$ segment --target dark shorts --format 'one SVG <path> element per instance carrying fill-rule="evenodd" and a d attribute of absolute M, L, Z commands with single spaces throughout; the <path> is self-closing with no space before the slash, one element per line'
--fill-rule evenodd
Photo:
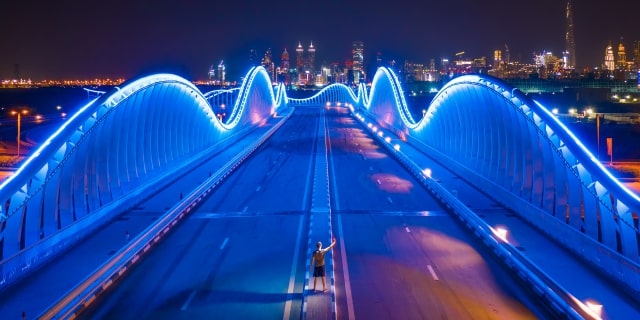
<path fill-rule="evenodd" d="M 316 277 L 324 277 L 325 275 L 325 270 L 324 265 L 322 266 L 315 266 L 314 269 L 313 276 Z"/>

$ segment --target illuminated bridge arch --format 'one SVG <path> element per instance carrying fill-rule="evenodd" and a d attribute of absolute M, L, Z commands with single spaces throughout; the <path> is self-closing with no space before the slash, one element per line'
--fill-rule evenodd
<path fill-rule="evenodd" d="M 405 96 L 399 81 L 394 72 L 387 68 L 379 68 L 373 79 L 370 93 L 366 96 L 364 106 L 369 113 L 376 115 L 378 122 L 384 123 L 386 127 L 400 130 L 395 133 L 406 134 L 406 129 L 411 129 L 416 127 L 416 122 L 413 118 L 405 99 Z"/>
<path fill-rule="evenodd" d="M 545 213 L 547 217 L 527 217 L 529 221 L 542 224 L 545 220 L 556 220 L 555 225 L 564 225 L 635 261 L 640 261 L 640 234 L 638 226 L 638 214 L 640 210 L 640 199 L 622 185 L 595 159 L 572 133 L 539 103 L 496 79 L 482 76 L 462 76 L 451 81 L 441 89 L 429 106 L 424 117 L 418 122 L 411 119 L 400 87 L 391 70 L 380 69 L 375 76 L 371 91 L 371 100 L 368 111 L 379 125 L 401 134 L 403 138 L 439 155 L 441 160 L 457 162 L 470 173 L 479 175 L 498 190 L 502 190 L 513 200 L 497 199 L 512 208 L 518 207 L 513 203 L 523 201 Z M 545 230 L 552 235 L 560 230 Z M 560 237 L 570 234 L 566 233 L 554 235 Z"/>
<path fill-rule="evenodd" d="M 349 103 L 355 105 L 360 104 L 362 100 L 362 93 L 365 91 L 363 86 L 360 87 L 357 94 L 349 87 L 343 84 L 331 84 L 320 91 L 311 97 L 302 99 L 292 98 L 286 98 L 287 104 L 289 106 L 293 106 L 324 105 L 328 102 L 338 102 Z"/>
<path fill-rule="evenodd" d="M 277 101 L 268 74 L 261 66 L 250 70 L 236 96 L 228 118 L 223 122 L 216 117 L 206 97 L 190 82 L 174 75 L 162 74 L 144 77 L 131 81 L 93 101 L 79 110 L 28 159 L 13 176 L 0 186 L 0 233 L 1 239 L 0 258 L 6 258 L 50 236 L 87 217 L 162 173 L 178 166 L 191 157 L 223 141 L 239 131 L 256 125 L 272 115 L 282 103 L 284 97 L 278 91 Z"/>

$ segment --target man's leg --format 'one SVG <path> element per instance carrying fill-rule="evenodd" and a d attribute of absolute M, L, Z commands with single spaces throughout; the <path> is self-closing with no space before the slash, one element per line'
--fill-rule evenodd
<path fill-rule="evenodd" d="M 315 277 L 314 278 L 314 283 L 313 288 L 314 292 L 316 291 L 317 279 L 319 278 Z"/>
<path fill-rule="evenodd" d="M 325 278 L 327 277 L 323 276 L 322 279 L 323 291 L 326 291 L 326 280 Z"/>

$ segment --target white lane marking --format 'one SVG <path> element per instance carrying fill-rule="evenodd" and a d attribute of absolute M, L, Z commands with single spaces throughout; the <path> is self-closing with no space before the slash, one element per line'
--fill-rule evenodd
<path fill-rule="evenodd" d="M 335 172 L 335 167 L 332 154 L 331 139 L 330 135 L 327 135 L 325 142 L 328 140 L 326 151 L 327 150 L 328 167 L 330 176 L 329 182 L 330 186 L 329 190 L 330 194 L 333 198 L 333 205 L 336 211 L 340 210 L 338 191 L 337 184 L 337 180 Z M 331 202 L 330 205 L 331 207 Z"/>
<path fill-rule="evenodd" d="M 344 239 L 342 226 L 341 215 L 338 215 L 338 224 L 340 243 L 340 249 L 342 268 L 345 285 L 345 294 L 347 302 L 347 309 L 348 319 L 351 320 L 355 319 L 355 315 L 354 311 L 353 300 L 350 283 L 350 279 L 347 261 L 346 255 L 346 251 L 344 243 Z"/>
<path fill-rule="evenodd" d="M 427 265 L 427 267 L 430 273 L 434 280 L 438 281 L 439 279 L 431 265 Z"/>
<path fill-rule="evenodd" d="M 381 186 L 381 181 L 378 179 L 376 179 L 376 180 L 379 186 L 380 184 Z"/>
<path fill-rule="evenodd" d="M 261 186 L 258 186 L 256 190 L 256 192 L 259 192 L 261 190 Z"/>
<path fill-rule="evenodd" d="M 405 225 L 405 229 L 407 233 L 410 233 L 411 232 L 409 228 L 406 226 Z"/>
<path fill-rule="evenodd" d="M 302 210 L 305 210 L 305 208 L 308 202 L 309 192 L 310 194 L 310 188 L 312 180 L 313 174 L 313 169 L 312 165 L 314 164 L 313 158 L 314 156 L 313 152 L 310 152 L 309 161 L 307 180 L 305 185 L 305 189 L 302 204 Z M 317 128 L 316 126 L 316 130 L 317 132 Z"/>
<path fill-rule="evenodd" d="M 220 247 L 220 251 L 221 249 L 222 251 L 227 244 L 229 239 L 227 236 L 223 242 Z"/>
<path fill-rule="evenodd" d="M 293 297 L 292 295 L 294 291 L 295 279 L 295 275 L 297 271 L 298 260 L 298 256 L 300 251 L 300 246 L 302 237 L 303 223 L 304 220 L 301 214 L 299 221 L 298 233 L 295 246 L 293 259 L 292 261 L 291 270 L 288 288 L 287 295 L 287 299 L 285 303 L 285 307 L 284 311 L 283 320 L 289 320 L 290 318 L 291 308 Z"/>
<path fill-rule="evenodd" d="M 393 203 L 393 202 L 390 197 L 387 197 L 387 199 L 389 203 Z"/>
<path fill-rule="evenodd" d="M 195 296 L 196 292 L 196 290 L 192 290 L 192 291 L 189 296 L 185 302 L 182 306 L 180 310 L 183 311 L 188 310 L 186 309 L 190 306 L 189 305 Z"/>
<path fill-rule="evenodd" d="M 248 209 L 248 205 L 247 207 L 246 205 L 242 211 L 242 213 L 246 213 Z"/>

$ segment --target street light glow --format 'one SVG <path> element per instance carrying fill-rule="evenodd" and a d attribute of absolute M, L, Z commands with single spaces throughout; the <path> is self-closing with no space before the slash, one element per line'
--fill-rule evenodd
<path fill-rule="evenodd" d="M 500 227 L 492 228 L 493 233 L 504 242 L 508 242 L 507 239 L 508 231 L 505 227 L 499 226 Z"/>

